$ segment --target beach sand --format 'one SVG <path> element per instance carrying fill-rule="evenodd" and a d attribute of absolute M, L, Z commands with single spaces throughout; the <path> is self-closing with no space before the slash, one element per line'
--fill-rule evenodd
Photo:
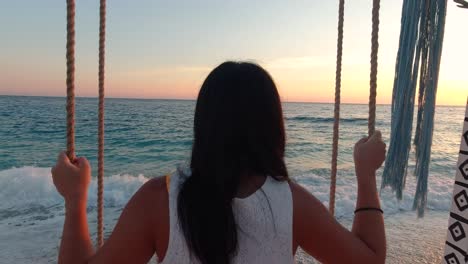
<path fill-rule="evenodd" d="M 419 263 L 417 264 L 441 263 L 442 259 L 448 220 L 448 212 L 432 211 L 427 211 L 424 218 L 418 219 L 415 212 L 407 212 L 385 217 L 385 221 L 387 242 L 387 256 L 386 263 L 391 264 L 408 264 Z M 296 259 L 298 264 L 319 263 L 303 252 L 297 252 Z M 343 222 L 347 227 L 351 226 L 352 222 L 348 220 Z"/>
<path fill-rule="evenodd" d="M 387 239 L 387 263 L 391 264 L 424 263 L 441 263 L 448 219 L 448 213 L 428 210 L 424 219 L 417 219 L 415 212 L 406 212 L 388 216 L 385 219 Z M 41 220 L 40 228 L 35 223 L 37 219 L 22 218 L 13 223 L 5 222 L 0 222 L 2 237 L 0 244 L 2 258 L 0 263 L 56 263 L 57 254 L 63 221 L 63 215 Z M 105 208 L 106 222 L 114 224 L 121 210 L 117 208 Z M 317 263 L 309 256 L 300 251 L 296 255 L 297 264 Z M 89 213 L 90 229 L 94 239 L 96 222 L 94 213 Z M 349 227 L 352 220 L 342 220 L 343 224 Z M 113 227 L 109 223 L 106 227 L 106 236 Z M 19 243 L 11 243 L 11 241 L 22 241 Z"/>

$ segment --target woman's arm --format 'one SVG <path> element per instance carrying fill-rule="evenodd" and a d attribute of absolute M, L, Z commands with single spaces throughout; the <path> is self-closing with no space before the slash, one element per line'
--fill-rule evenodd
<path fill-rule="evenodd" d="M 87 160 L 83 158 L 77 158 L 73 164 L 64 152 L 59 154 L 56 166 L 52 168 L 52 175 L 54 183 L 58 191 L 65 198 L 65 219 L 59 255 L 58 259 L 58 263 L 84 263 L 94 252 L 89 234 L 86 209 L 87 205 L 87 189 L 89 185 L 91 177 L 89 164 Z"/>
<path fill-rule="evenodd" d="M 293 209 L 294 217 L 293 230 L 295 243 L 307 252 L 323 263 L 343 263 L 376 264 L 385 262 L 386 250 L 384 223 L 382 214 L 377 211 L 363 211 L 356 213 L 353 224 L 353 228 L 351 232 L 338 223 L 319 200 L 298 184 L 291 183 L 291 188 L 293 195 Z M 373 207 L 380 208 L 375 179 L 375 172 L 381 165 L 385 158 L 385 145 L 381 140 L 379 131 L 370 138 L 360 140 L 355 147 L 355 160 L 358 183 L 358 189 L 357 208 L 366 207 Z"/>
<path fill-rule="evenodd" d="M 376 181 L 376 171 L 382 164 L 385 159 L 386 153 L 386 145 L 382 142 L 380 132 L 376 131 L 374 135 L 368 139 L 362 139 L 355 145 L 354 154 L 355 168 L 358 186 L 358 194 L 356 204 L 356 208 L 380 208 L 380 202 L 377 190 Z M 386 256 L 386 243 L 383 216 L 381 212 L 373 210 L 374 211 L 361 211 L 356 213 L 354 218 L 352 232 L 362 240 L 378 257 L 384 261 Z"/>
<path fill-rule="evenodd" d="M 58 263 L 82 263 L 92 255 L 94 251 L 89 235 L 86 210 L 86 204 L 74 204 L 66 203 L 65 221 L 64 223 L 58 261 Z"/>
<path fill-rule="evenodd" d="M 384 224 L 383 216 L 381 212 L 373 210 L 374 211 L 361 211 L 356 213 L 354 217 L 352 232 L 372 250 L 380 261 L 374 263 L 384 263 L 386 255 L 386 244 Z M 363 174 L 358 178 L 369 178 L 366 181 L 358 180 L 358 195 L 356 203 L 356 208 L 364 208 L 369 207 L 376 208 L 380 208 L 380 203 L 377 190 L 375 178 L 375 172 L 362 172 L 356 171 L 357 175 Z"/>
<path fill-rule="evenodd" d="M 113 232 L 103 246 L 95 253 L 89 234 L 86 209 L 87 191 L 91 177 L 89 164 L 85 158 L 78 158 L 73 164 L 64 153 L 60 153 L 56 166 L 52 170 L 53 179 L 56 187 L 65 200 L 65 220 L 59 254 L 58 263 L 76 264 L 93 263 L 147 263 L 155 251 L 156 243 L 155 238 L 160 235 L 158 226 L 164 226 L 168 220 L 162 216 L 168 215 L 166 186 L 163 179 L 151 180 L 144 184 L 140 189 L 131 199 L 123 211 Z"/>

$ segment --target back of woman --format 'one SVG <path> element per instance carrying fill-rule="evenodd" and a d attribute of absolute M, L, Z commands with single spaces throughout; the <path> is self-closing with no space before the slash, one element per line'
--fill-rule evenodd
<path fill-rule="evenodd" d="M 63 152 L 52 170 L 55 185 L 65 199 L 66 208 L 65 221 L 58 263 L 146 263 L 155 253 L 163 263 L 238 264 L 245 263 L 293 263 L 295 251 L 299 247 L 320 261 L 326 263 L 343 263 L 376 264 L 385 262 L 385 232 L 376 185 L 375 173 L 385 159 L 385 145 L 381 140 L 379 132 L 368 138 L 363 138 L 356 144 L 354 154 L 358 186 L 356 213 L 351 232 L 343 227 L 331 216 L 322 203 L 305 189 L 289 179 L 284 159 L 286 140 L 281 102 L 277 89 L 270 75 L 258 65 L 242 62 L 225 62 L 214 69 L 208 76 L 201 87 L 196 104 L 194 123 L 194 138 L 189 168 L 185 170 L 180 169 L 170 177 L 151 179 L 134 195 L 125 208 L 112 234 L 101 249 L 96 252 L 92 248 L 86 217 L 87 188 L 90 180 L 90 168 L 86 159 L 81 157 L 71 162 Z"/>
<path fill-rule="evenodd" d="M 194 139 L 190 167 L 190 176 L 183 181 L 177 196 L 177 218 L 190 251 L 203 263 L 228 263 L 245 245 L 240 246 L 240 234 L 249 227 L 238 224 L 234 210 L 236 196 L 252 185 L 254 178 L 271 176 L 278 181 L 288 181 L 288 175 L 284 161 L 285 143 L 285 133 L 281 103 L 275 84 L 269 74 L 261 68 L 251 63 L 226 62 L 214 69 L 208 76 L 201 87 L 196 105 L 194 123 Z M 259 212 L 252 212 L 259 214 L 251 217 L 262 217 Z M 254 225 L 252 220 L 245 225 Z M 243 244 L 251 240 L 242 240 Z M 246 216 L 243 211 L 240 217 Z M 289 203 L 289 211 L 293 207 Z"/>
<path fill-rule="evenodd" d="M 237 225 L 238 249 L 235 255 L 231 261 L 232 264 L 249 263 L 280 263 L 285 264 L 290 263 L 294 263 L 292 236 L 292 197 L 290 188 L 287 182 L 280 182 L 276 181 L 270 177 L 267 177 L 262 185 L 257 191 L 245 198 L 234 198 L 232 204 L 235 220 Z M 178 170 L 170 178 L 169 189 L 170 233 L 169 242 L 165 256 L 160 264 L 179 263 L 201 263 L 191 255 L 190 250 L 187 245 L 178 221 L 177 204 L 177 197 L 182 183 L 186 180 L 186 176 Z"/>

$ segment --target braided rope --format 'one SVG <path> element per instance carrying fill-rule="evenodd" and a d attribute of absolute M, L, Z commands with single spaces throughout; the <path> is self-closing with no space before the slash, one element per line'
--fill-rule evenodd
<path fill-rule="evenodd" d="M 99 95 L 98 118 L 98 179 L 97 202 L 98 209 L 97 214 L 97 243 L 98 247 L 103 246 L 103 190 L 104 168 L 104 87 L 105 67 L 105 41 L 106 9 L 106 0 L 100 0 L 100 16 L 99 39 Z"/>
<path fill-rule="evenodd" d="M 331 179 L 330 189 L 329 208 L 330 213 L 334 216 L 335 206 L 336 178 L 337 170 L 338 143 L 339 137 L 339 130 L 340 108 L 341 79 L 342 59 L 343 37 L 344 11 L 344 0 L 340 0 L 339 5 L 338 35 L 337 46 L 336 72 L 335 83 L 335 95 L 334 116 L 333 135 L 332 156 Z"/>
<path fill-rule="evenodd" d="M 369 136 L 373 134 L 375 130 L 376 102 L 377 77 L 378 59 L 378 51 L 379 45 L 378 41 L 379 25 L 379 18 L 380 0 L 373 0 L 372 17 L 372 26 L 371 49 L 371 59 L 370 84 L 369 107 L 368 128 L 368 132 Z"/>
<path fill-rule="evenodd" d="M 67 155 L 72 162 L 75 158 L 75 137 L 74 133 L 75 117 L 74 118 L 75 110 L 74 78 L 75 70 L 75 66 L 74 64 L 75 60 L 74 56 L 75 50 L 75 0 L 67 0 L 67 32 L 66 55 L 66 65 L 67 69 L 66 76 L 67 96 L 66 101 L 66 110 L 67 114 L 66 119 L 67 133 L 66 131 L 67 145 Z"/>

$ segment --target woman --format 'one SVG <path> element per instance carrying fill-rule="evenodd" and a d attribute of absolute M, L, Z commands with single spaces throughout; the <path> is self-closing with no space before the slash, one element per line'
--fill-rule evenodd
<path fill-rule="evenodd" d="M 358 186 L 358 198 L 352 231 L 348 231 L 333 218 L 319 200 L 298 184 L 290 180 L 284 161 L 285 143 L 285 133 L 281 103 L 275 84 L 267 72 L 259 66 L 249 63 L 225 62 L 213 70 L 202 85 L 196 104 L 194 124 L 194 139 L 189 172 L 179 170 L 170 177 L 155 178 L 146 182 L 127 204 L 113 232 L 101 249 L 95 251 L 92 246 L 88 230 L 86 210 L 87 190 L 91 177 L 89 164 L 85 158 L 78 158 L 72 162 L 62 152 L 52 173 L 55 186 L 65 200 L 66 210 L 64 227 L 59 256 L 59 263 L 147 263 L 154 253 L 162 263 L 200 263 L 204 264 L 255 263 L 294 263 L 294 256 L 298 246 L 323 263 L 384 263 L 386 251 L 384 225 L 377 192 L 375 172 L 385 160 L 385 145 L 381 140 L 379 132 L 356 143 L 354 155 Z"/>

